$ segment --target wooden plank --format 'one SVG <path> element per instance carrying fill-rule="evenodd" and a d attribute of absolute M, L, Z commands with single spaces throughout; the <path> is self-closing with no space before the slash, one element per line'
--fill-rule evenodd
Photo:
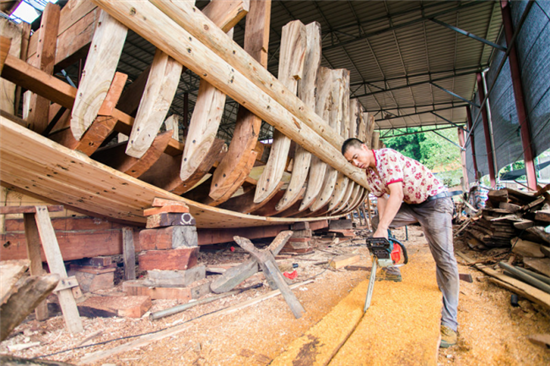
<path fill-rule="evenodd" d="M 53 274 L 45 276 L 34 276 L 28 277 L 15 293 L 4 303 L 0 307 L 0 313 L 2 316 L 2 321 L 0 325 L 0 341 L 5 340 L 14 328 L 22 322 L 35 308 L 39 304 L 53 291 L 59 281 L 59 276 Z"/>
<path fill-rule="evenodd" d="M 314 22 L 306 25 L 306 50 L 304 68 L 304 75 L 299 85 L 298 93 L 301 100 L 309 107 L 315 109 L 315 97 L 317 73 L 319 69 L 321 56 L 321 31 L 319 23 Z M 293 169 L 291 178 L 285 194 L 276 207 L 276 211 L 282 211 L 292 206 L 299 198 L 300 193 L 306 181 L 311 163 L 311 153 L 296 143 Z"/>
<path fill-rule="evenodd" d="M 189 126 L 181 166 L 180 177 L 184 182 L 191 177 L 199 167 L 202 162 L 207 156 L 210 149 L 216 137 L 218 128 L 222 117 L 226 99 L 226 95 L 221 92 L 213 86 L 203 79 L 201 79 L 195 107 Z"/>
<path fill-rule="evenodd" d="M 56 50 L 56 37 L 59 25 L 60 9 L 58 5 L 52 3 L 48 3 L 43 12 L 41 20 L 37 50 L 36 54 L 31 63 L 48 74 L 53 74 Z M 26 95 L 30 98 L 28 114 L 26 118 L 31 129 L 39 133 L 43 132 L 47 128 L 50 101 L 42 96 L 36 94 Z"/>
<path fill-rule="evenodd" d="M 102 11 L 99 18 L 98 23 L 86 61 L 72 111 L 71 120 L 71 129 L 75 138 L 79 141 L 85 132 L 95 119 L 108 91 L 115 73 L 128 30 L 125 26 L 120 23 L 106 12 Z"/>
<path fill-rule="evenodd" d="M 339 256 L 333 258 L 329 263 L 330 266 L 335 269 L 339 269 L 358 262 L 361 259 L 359 254 L 347 254 L 347 255 L 343 255 Z"/>
<path fill-rule="evenodd" d="M 108 116 L 99 116 L 94 119 L 92 124 L 84 134 L 80 140 L 76 140 L 70 128 L 66 128 L 49 135 L 50 139 L 60 144 L 73 150 L 76 150 L 90 156 L 99 148 L 104 140 L 114 131 L 118 121 L 116 118 Z"/>
<path fill-rule="evenodd" d="M 540 221 L 549 222 L 550 222 L 550 211 L 546 210 L 538 210 L 540 211 L 535 211 L 535 219 Z"/>
<path fill-rule="evenodd" d="M 545 275 L 550 277 L 550 258 L 527 258 L 525 256 L 523 260 L 525 265 L 529 268 L 531 268 Z"/>
<path fill-rule="evenodd" d="M 36 206 L 0 206 L 0 215 L 15 214 L 35 213 L 36 211 Z M 64 207 L 61 205 L 48 205 L 50 206 L 46 206 L 49 212 L 59 212 L 64 210 Z"/>
<path fill-rule="evenodd" d="M 126 154 L 135 158 L 141 158 L 146 153 L 153 142 L 165 118 L 176 92 L 180 79 L 183 66 L 165 53 L 157 49 L 153 60 L 143 95 L 132 127 L 132 131 L 129 137 L 129 142 L 126 150 Z"/>
<path fill-rule="evenodd" d="M 167 132 L 168 131 L 172 131 L 172 138 L 179 141 L 179 116 L 175 114 L 174 114 L 170 116 L 164 121 L 164 123 Z"/>
<path fill-rule="evenodd" d="M 150 71 L 151 65 L 149 65 L 123 92 L 119 100 L 117 105 L 117 109 L 125 113 L 130 115 L 134 115 L 138 108 L 147 82 Z"/>
<path fill-rule="evenodd" d="M 218 202 L 228 200 L 243 183 L 252 168 L 255 158 L 254 147 L 257 143 L 262 120 L 242 106 L 239 106 L 234 132 L 227 154 L 222 160 L 215 171 L 212 178 L 212 184 L 209 196 Z M 263 67 L 267 67 L 267 53 L 269 41 L 269 34 L 271 10 L 271 0 L 251 0 L 249 13 L 246 19 L 244 42 L 244 50 Z"/>
<path fill-rule="evenodd" d="M 37 227 L 40 238 L 47 260 L 51 273 L 59 274 L 60 280 L 67 278 L 67 275 L 63 260 L 51 221 L 48 212 L 47 207 L 43 206 L 37 206 L 37 210 L 35 217 Z M 58 296 L 68 330 L 72 333 L 79 333 L 83 331 L 82 321 L 81 321 L 73 294 L 69 288 L 58 292 Z"/>
<path fill-rule="evenodd" d="M 30 262 L 29 271 L 31 276 L 40 276 L 45 273 L 42 262 L 40 237 L 39 234 L 35 219 L 35 213 L 24 213 L 24 224 L 26 243 L 27 258 L 28 258 Z M 47 303 L 45 302 L 37 304 L 35 313 L 37 320 L 41 321 L 47 319 L 48 315 Z M 36 206 L 35 211 L 36 213 Z"/>
<path fill-rule="evenodd" d="M 185 205 L 168 205 L 160 207 L 155 207 L 144 210 L 144 216 L 149 216 L 165 212 L 168 213 L 185 213 L 189 212 L 189 208 Z"/>
<path fill-rule="evenodd" d="M 124 280 L 136 280 L 136 273 L 135 264 L 136 260 L 135 255 L 135 250 L 133 238 L 133 229 L 125 226 L 122 230 L 123 251 L 124 271 Z"/>
<path fill-rule="evenodd" d="M 290 93 L 296 94 L 298 87 L 298 80 L 302 79 L 304 70 L 305 56 L 307 46 L 306 29 L 304 25 L 298 19 L 287 24 L 282 28 L 278 75 L 278 78 L 284 86 L 288 89 Z M 273 141 L 269 158 L 266 166 L 261 176 L 258 181 L 254 200 L 257 204 L 263 202 L 276 188 L 283 175 L 286 165 L 291 140 L 282 133 L 275 129 L 273 136 Z"/>

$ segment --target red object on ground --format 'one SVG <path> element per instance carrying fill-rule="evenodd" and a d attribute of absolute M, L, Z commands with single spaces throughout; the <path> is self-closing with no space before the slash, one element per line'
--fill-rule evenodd
<path fill-rule="evenodd" d="M 290 273 L 286 272 L 283 273 L 284 276 L 292 280 L 294 280 L 297 276 L 297 272 L 295 269 L 294 271 Z"/>
<path fill-rule="evenodd" d="M 231 253 L 232 252 L 236 251 L 235 250 L 235 249 L 232 245 L 230 248 Z"/>

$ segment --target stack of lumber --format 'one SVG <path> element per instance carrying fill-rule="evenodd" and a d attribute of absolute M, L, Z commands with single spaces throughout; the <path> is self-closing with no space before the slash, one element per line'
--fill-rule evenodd
<path fill-rule="evenodd" d="M 493 190 L 489 192 L 486 207 L 471 218 L 465 221 L 455 232 L 455 236 L 462 235 L 469 246 L 474 249 L 483 249 L 497 247 L 511 247 L 520 239 L 527 240 L 550 246 L 550 235 L 544 230 L 550 223 L 550 196 L 547 192 L 549 185 L 533 193 L 528 193 L 513 189 L 507 188 L 499 190 Z"/>

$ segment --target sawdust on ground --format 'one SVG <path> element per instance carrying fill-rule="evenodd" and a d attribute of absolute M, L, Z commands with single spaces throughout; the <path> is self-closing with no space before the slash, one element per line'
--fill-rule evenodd
<path fill-rule="evenodd" d="M 315 282 L 293 290 L 306 310 L 301 319 L 295 319 L 283 298 L 279 296 L 227 315 L 217 315 L 192 321 L 185 331 L 159 341 L 98 361 L 96 365 L 110 364 L 123 365 L 267 365 L 297 338 L 303 335 L 368 276 L 366 271 L 325 270 L 323 266 L 314 265 L 315 260 L 330 259 L 333 255 L 318 250 L 314 255 L 304 257 L 313 261 L 300 261 L 298 256 L 287 261 L 299 263 L 297 283 L 317 274 Z M 524 365 L 550 365 L 550 351 L 530 343 L 526 337 L 531 334 L 550 333 L 550 320 L 539 310 L 520 300 L 521 308 L 511 308 L 509 292 L 488 282 L 482 273 L 464 266 L 459 266 L 460 273 L 471 273 L 475 280 L 472 284 L 461 281 L 461 297 L 459 307 L 459 342 L 456 347 L 440 351 L 438 361 L 439 365 Z M 43 322 L 29 320 L 17 327 L 11 337 L 0 344 L 0 352 L 28 358 L 48 355 L 46 359 L 77 363 L 85 354 L 127 343 L 135 338 L 121 339 L 111 343 L 107 341 L 156 331 L 188 321 L 202 315 L 257 297 L 271 290 L 265 286 L 194 308 L 185 312 L 151 322 L 147 316 L 140 319 L 120 318 L 83 318 L 84 334 L 72 336 L 65 330 L 62 316 L 58 315 Z M 324 249 L 333 252 L 357 252 L 362 254 L 364 265 L 368 265 L 366 248 L 346 247 L 349 243 L 327 248 L 325 243 Z M 425 245 L 425 240 L 418 227 L 409 227 L 409 240 L 406 246 Z M 176 300 L 153 300 L 152 312 L 178 305 Z M 224 253 L 227 258 L 217 262 L 237 262 L 243 259 L 244 253 Z M 40 343 L 25 350 L 9 352 L 8 346 L 36 343 Z M 263 280 L 263 275 L 257 274 L 241 287 L 246 287 Z M 201 256 L 201 262 L 209 262 L 208 255 Z M 78 349 L 73 348 L 90 344 L 94 346 Z M 399 231 L 397 236 L 404 239 L 404 232 Z M 401 364 L 396 360 L 387 364 Z M 50 355 L 65 350 L 70 351 Z"/>

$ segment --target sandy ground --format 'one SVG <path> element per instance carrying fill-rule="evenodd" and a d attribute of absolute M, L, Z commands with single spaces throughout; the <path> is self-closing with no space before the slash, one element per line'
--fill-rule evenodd
<path fill-rule="evenodd" d="M 59 315 L 39 323 L 30 317 L 14 331 L 10 337 L 0 344 L 0 352 L 28 358 L 42 356 L 46 359 L 76 363 L 86 354 L 110 348 L 133 340 L 132 336 L 154 332 L 170 327 L 184 327 L 183 331 L 161 340 L 97 361 L 95 365 L 266 365 L 296 338 L 302 335 L 325 315 L 358 284 L 367 277 L 368 272 L 327 269 L 327 265 L 315 265 L 315 260 L 328 260 L 336 253 L 354 252 L 361 255 L 363 265 L 368 265 L 367 249 L 350 245 L 352 241 L 327 248 L 328 241 L 318 241 L 318 249 L 304 261 L 297 257 L 279 262 L 284 267 L 298 262 L 298 283 L 314 276 L 314 282 L 297 288 L 294 292 L 306 310 L 302 318 L 295 319 L 283 298 L 279 296 L 230 314 L 216 313 L 200 318 L 204 314 L 208 314 L 259 296 L 270 291 L 266 284 L 262 287 L 194 308 L 185 312 L 151 322 L 147 316 L 140 319 L 116 318 L 83 318 L 85 333 L 74 337 L 63 328 L 63 318 Z M 520 301 L 521 307 L 513 308 L 510 304 L 510 292 L 491 284 L 482 273 L 465 266 L 459 266 L 460 273 L 470 273 L 474 279 L 473 283 L 461 282 L 461 297 L 459 307 L 459 344 L 439 353 L 439 365 L 550 365 L 550 351 L 530 343 L 526 337 L 533 334 L 550 333 L 550 319 L 545 310 L 533 307 L 529 301 Z M 244 259 L 244 253 L 225 251 L 217 254 L 201 253 L 201 262 L 238 262 Z M 425 239 L 418 227 L 409 227 L 409 241 L 405 242 L 406 246 L 426 245 Z M 154 300 L 152 312 L 177 305 L 175 300 Z M 19 351 L 9 351 L 10 346 L 34 343 L 34 347 Z M 257 274 L 241 286 L 264 282 L 262 274 Z M 402 240 L 405 235 L 403 231 L 397 231 L 397 237 Z M 115 295 L 119 287 L 108 293 Z"/>

